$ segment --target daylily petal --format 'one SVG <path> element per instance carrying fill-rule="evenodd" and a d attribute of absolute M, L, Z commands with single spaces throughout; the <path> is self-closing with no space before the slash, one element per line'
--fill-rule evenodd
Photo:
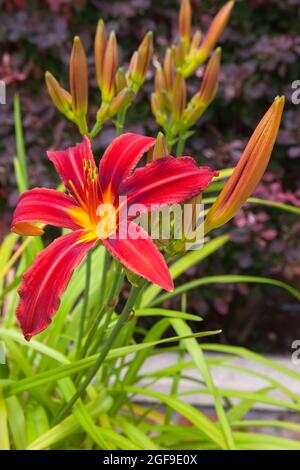
<path fill-rule="evenodd" d="M 65 186 L 77 201 L 79 196 L 84 202 L 86 197 L 84 190 L 85 174 L 84 176 L 83 160 L 86 160 L 87 164 L 94 168 L 96 167 L 89 138 L 84 135 L 83 141 L 74 147 L 69 147 L 68 149 L 60 151 L 48 151 L 47 153 L 48 157 L 53 163 Z"/>
<path fill-rule="evenodd" d="M 118 192 L 118 189 L 123 179 L 129 176 L 129 175 L 145 152 L 149 150 L 155 143 L 155 139 L 141 135 L 131 133 L 127 133 L 120 136 L 113 141 L 106 150 L 100 162 L 99 169 L 99 178 L 102 194 L 105 199 L 107 193 L 114 195 Z"/>
<path fill-rule="evenodd" d="M 37 255 L 35 261 L 25 273 L 19 291 L 20 299 L 16 314 L 25 337 L 28 341 L 34 335 L 45 329 L 51 321 L 51 319 L 59 307 L 61 294 L 65 291 L 74 269 L 80 264 L 88 251 L 94 245 L 95 241 L 85 242 L 83 239 L 85 232 L 81 230 L 69 233 L 58 238 L 45 249 Z"/>
<path fill-rule="evenodd" d="M 135 273 L 158 285 L 168 291 L 173 290 L 173 283 L 166 263 L 162 255 L 159 251 L 146 231 L 133 222 L 130 221 L 124 234 L 119 231 L 112 237 L 101 240 L 104 245 L 126 268 Z M 135 239 L 131 238 L 131 230 L 135 233 L 139 233 L 142 237 Z"/>
<path fill-rule="evenodd" d="M 189 157 L 174 158 L 169 156 L 155 161 L 142 168 L 136 170 L 133 175 L 127 178 L 120 187 L 120 195 L 127 195 L 127 204 L 128 208 L 133 204 L 141 204 L 145 206 L 146 210 L 150 210 L 152 204 L 157 204 L 161 205 L 178 203 L 187 200 L 203 191 L 209 184 L 216 172 L 206 167 L 198 167 L 194 160 Z"/>
<path fill-rule="evenodd" d="M 22 194 L 15 210 L 11 229 L 12 231 L 21 235 L 41 235 L 44 231 L 31 222 L 40 222 L 60 227 L 68 228 L 74 230 L 79 227 L 68 213 L 71 210 L 76 207 L 72 198 L 61 192 L 55 190 L 44 188 L 34 188 L 34 189 L 26 191 Z"/>

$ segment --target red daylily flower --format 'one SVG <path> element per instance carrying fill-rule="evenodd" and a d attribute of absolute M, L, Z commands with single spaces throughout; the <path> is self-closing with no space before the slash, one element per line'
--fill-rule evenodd
<path fill-rule="evenodd" d="M 128 206 L 139 203 L 144 205 L 146 211 L 151 211 L 151 204 L 174 204 L 188 199 L 202 191 L 207 187 L 215 173 L 207 167 L 198 167 L 192 158 L 188 157 L 175 158 L 168 156 L 155 161 L 133 172 L 142 155 L 155 144 L 155 139 L 137 134 L 124 134 L 114 140 L 104 153 L 98 171 L 93 156 L 89 139 L 85 137 L 82 143 L 63 151 L 48 151 L 48 157 L 53 163 L 67 190 L 68 194 L 45 188 L 35 188 L 22 194 L 14 213 L 12 231 L 22 235 L 39 235 L 44 232 L 32 222 L 38 222 L 71 229 L 73 231 L 58 238 L 38 254 L 34 262 L 24 275 L 19 291 L 20 301 L 17 310 L 17 316 L 26 339 L 44 330 L 59 307 L 61 294 L 65 291 L 73 271 L 83 260 L 88 251 L 99 241 L 128 269 L 169 291 L 173 289 L 173 283 L 167 266 L 163 257 L 149 235 L 140 226 L 138 230 L 144 237 L 136 239 L 126 238 L 119 236 L 120 227 L 115 224 L 113 236 L 111 232 L 99 238 L 97 228 L 100 218 L 97 214 L 97 208 L 101 204 L 110 204 L 117 205 L 120 196 L 126 196 Z"/>

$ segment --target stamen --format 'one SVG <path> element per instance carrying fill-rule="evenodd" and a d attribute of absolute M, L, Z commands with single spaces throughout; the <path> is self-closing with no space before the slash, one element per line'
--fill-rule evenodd
<path fill-rule="evenodd" d="M 86 210 L 87 210 L 87 206 L 86 205 L 79 194 L 74 184 L 70 179 L 68 182 L 78 201 L 82 207 Z"/>

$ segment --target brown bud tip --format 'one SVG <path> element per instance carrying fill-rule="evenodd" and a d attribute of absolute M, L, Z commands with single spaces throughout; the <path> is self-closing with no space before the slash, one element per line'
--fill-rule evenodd
<path fill-rule="evenodd" d="M 180 37 L 184 39 L 186 45 L 188 45 L 190 40 L 191 22 L 191 17 L 192 13 L 191 9 L 190 0 L 182 0 L 181 3 L 179 15 L 179 29 Z"/>

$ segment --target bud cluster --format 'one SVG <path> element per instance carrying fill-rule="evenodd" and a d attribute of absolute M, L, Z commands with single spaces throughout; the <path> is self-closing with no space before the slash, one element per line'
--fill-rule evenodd
<path fill-rule="evenodd" d="M 153 54 L 153 33 L 148 31 L 139 47 L 132 57 L 127 71 L 118 65 L 118 45 L 114 30 L 109 35 L 102 19 L 98 23 L 95 37 L 94 48 L 96 72 L 98 85 L 101 92 L 101 103 L 97 111 L 96 124 L 89 134 L 87 125 L 88 101 L 88 71 L 86 54 L 79 37 L 75 37 L 70 59 L 70 93 L 62 87 L 50 72 L 46 72 L 46 83 L 52 100 L 60 112 L 76 124 L 82 134 L 88 134 L 93 137 L 100 131 L 105 121 L 121 113 L 125 113 L 144 82 Z"/>
<path fill-rule="evenodd" d="M 167 50 L 164 61 L 163 66 L 158 63 L 156 68 L 154 90 L 151 100 L 152 111 L 158 124 L 163 128 L 168 138 L 168 143 L 171 147 L 178 133 L 184 134 L 186 139 L 188 130 L 193 126 L 205 111 L 216 95 L 218 87 L 218 79 L 220 67 L 221 53 L 221 49 L 218 47 L 211 57 L 206 68 L 199 91 L 187 102 L 187 88 L 185 79 L 179 67 L 177 69 L 171 49 Z"/>
<path fill-rule="evenodd" d="M 172 46 L 172 50 L 176 66 L 181 70 L 184 77 L 186 78 L 192 75 L 195 70 L 203 63 L 206 61 L 216 44 L 228 22 L 232 9 L 234 5 L 234 1 L 228 1 L 219 11 L 214 18 L 206 34 L 202 40 L 202 34 L 200 30 L 196 30 L 194 34 L 191 36 L 192 22 L 192 11 L 190 3 L 190 0 L 182 0 L 179 16 L 179 39 L 178 44 Z"/>

